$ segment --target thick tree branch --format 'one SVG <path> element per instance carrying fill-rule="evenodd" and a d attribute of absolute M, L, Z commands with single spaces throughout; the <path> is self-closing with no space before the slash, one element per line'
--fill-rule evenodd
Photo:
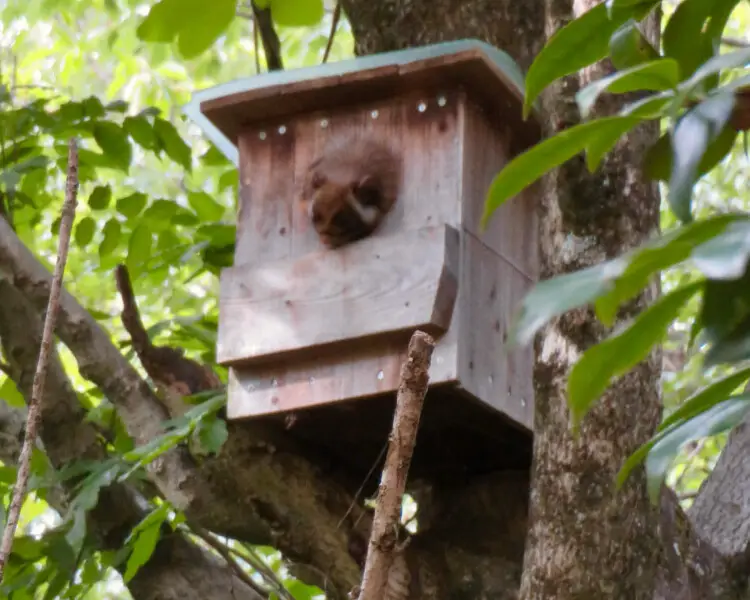
<path fill-rule="evenodd" d="M 260 600 L 259 596 L 245 586 L 210 555 L 197 548 L 183 536 L 171 535 L 160 541 L 153 559 L 159 561 L 159 568 L 143 568 L 129 584 L 132 595 L 142 600 L 158 600 L 163 590 L 169 589 L 185 600 L 197 600 L 208 597 L 224 600 Z M 79 460 L 102 461 L 106 453 L 92 425 L 85 421 L 85 414 L 56 353 L 53 348 L 50 358 L 47 380 L 41 404 L 41 424 L 40 437 L 53 467 L 60 468 Z M 42 328 L 41 320 L 19 291 L 0 278 L 0 338 L 3 350 L 12 360 L 11 369 L 12 378 L 26 398 L 30 398 L 36 356 Z M 98 503 L 87 519 L 88 530 L 96 547 L 102 550 L 120 550 L 132 528 L 145 516 L 141 495 L 129 485 L 115 484 L 101 490 Z M 23 410 L 13 410 L 0 403 L 0 429 L 3 441 L 0 445 L 0 460 L 12 462 L 19 453 L 21 442 L 19 436 L 23 426 Z M 59 514 L 66 515 L 71 491 L 57 486 L 46 491 L 45 498 Z"/>
<path fill-rule="evenodd" d="M 324 574 L 336 589 L 349 590 L 360 580 L 359 566 L 349 552 L 350 545 L 368 537 L 369 521 L 360 509 L 355 510 L 340 528 L 339 521 L 351 503 L 351 493 L 327 478 L 303 456 L 308 453 L 294 445 L 282 431 L 252 423 L 229 423 L 230 435 L 219 456 L 205 459 L 198 466 L 185 449 L 175 449 L 159 457 L 149 468 L 149 476 L 170 502 L 187 513 L 189 519 L 212 531 L 251 543 L 274 545 L 293 560 L 310 565 Z M 67 291 L 62 290 L 58 334 L 76 358 L 82 375 L 97 385 L 116 407 L 128 431 L 138 444 L 144 444 L 161 432 L 161 422 L 166 416 L 164 409 L 147 385 L 114 345 L 105 331 Z M 50 277 L 48 272 L 33 256 L 4 221 L 0 220 L 0 269 L 39 311 L 46 300 Z"/>

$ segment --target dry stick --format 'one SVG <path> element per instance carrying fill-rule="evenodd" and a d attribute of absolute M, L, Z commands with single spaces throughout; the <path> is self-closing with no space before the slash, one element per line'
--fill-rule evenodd
<path fill-rule="evenodd" d="M 407 358 L 401 369 L 400 380 L 392 429 L 389 438 L 389 447 L 380 482 L 359 600 L 381 600 L 384 596 L 397 542 L 400 511 L 409 468 L 415 444 L 420 417 L 429 379 L 428 374 L 434 346 L 434 338 L 421 331 L 416 331 L 409 342 Z"/>
<path fill-rule="evenodd" d="M 41 414 L 41 405 L 49 357 L 58 308 L 64 270 L 67 259 L 71 231 L 75 213 L 78 185 L 78 152 L 75 138 L 69 141 L 68 163 L 65 198 L 61 214 L 59 236 L 58 253 L 51 285 L 43 329 L 40 351 L 33 381 L 31 397 L 28 410 L 24 440 L 19 459 L 18 474 L 11 501 L 6 525 L 0 545 L 0 583 L 3 579 L 4 568 L 10 554 L 30 474 L 31 455 L 35 442 Z"/>
<path fill-rule="evenodd" d="M 341 14 L 341 0 L 337 0 L 337 1 L 332 18 L 332 23 L 327 43 L 322 60 L 322 64 L 326 63 L 329 57 L 330 51 L 331 51 L 337 28 Z"/>

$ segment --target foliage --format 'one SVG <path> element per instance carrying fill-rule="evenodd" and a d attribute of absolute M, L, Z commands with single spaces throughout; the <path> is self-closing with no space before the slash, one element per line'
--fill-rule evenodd
<path fill-rule="evenodd" d="M 696 296 L 701 301 L 690 330 L 690 343 L 701 356 L 705 378 L 718 366 L 731 374 L 706 386 L 666 416 L 659 432 L 624 465 L 619 482 L 645 457 L 651 495 L 655 498 L 674 458 L 685 445 L 697 439 L 727 431 L 743 419 L 749 407 L 746 394 L 736 392 L 750 376 L 745 366 L 750 356 L 750 215 L 744 211 L 718 211 L 695 219 L 694 194 L 699 178 L 717 167 L 736 147 L 738 129 L 735 108 L 750 98 L 750 75 L 741 69 L 750 63 L 750 46 L 722 51 L 722 36 L 731 25 L 730 18 L 748 20 L 748 7 L 737 0 L 683 0 L 666 19 L 661 49 L 654 48 L 641 31 L 641 21 L 663 3 L 652 0 L 608 0 L 575 19 L 551 37 L 530 68 L 526 79 L 525 112 L 545 88 L 557 80 L 608 57 L 615 69 L 613 73 L 587 85 L 576 94 L 577 105 L 584 121 L 547 138 L 510 162 L 496 177 L 488 193 L 483 222 L 487 222 L 496 208 L 548 172 L 584 151 L 590 172 L 595 170 L 621 137 L 644 122 L 658 120 L 667 126 L 663 136 L 647 151 L 643 166 L 648 177 L 667 183 L 667 205 L 678 222 L 669 231 L 616 259 L 539 283 L 524 299 L 513 333 L 517 343 L 528 343 L 546 323 L 569 310 L 592 304 L 600 321 L 611 328 L 622 304 L 638 295 L 663 269 L 681 272 L 681 281 L 653 305 L 598 344 L 586 350 L 572 368 L 568 381 L 568 403 L 575 428 L 611 383 L 646 358 L 680 320 L 684 310 Z M 592 116 L 592 109 L 603 94 L 634 94 L 639 99 L 625 104 L 616 115 Z"/>
<path fill-rule="evenodd" d="M 217 320 L 217 273 L 233 260 L 234 212 L 238 184 L 236 168 L 179 116 L 192 90 L 252 74 L 264 66 L 263 53 L 255 51 L 250 6 L 219 0 L 207 16 L 202 6 L 186 11 L 184 2 L 153 1 L 146 4 L 123 0 L 30 0 L 24 3 L 6 3 L 2 9 L 3 49 L 0 62 L 0 209 L 33 252 L 51 267 L 54 257 L 68 137 L 79 138 L 81 191 L 65 285 L 117 339 L 124 339 L 112 270 L 119 262 L 127 263 L 150 336 L 157 343 L 183 348 L 189 355 L 216 368 L 214 355 Z M 42 451 L 35 452 L 30 495 L 21 514 L 21 527 L 0 595 L 12 599 L 130 597 L 124 585 L 149 558 L 163 532 L 176 529 L 189 532 L 182 516 L 157 495 L 148 499 L 150 507 L 119 553 L 100 552 L 88 534 L 86 515 L 97 503 L 103 487 L 144 477 L 143 467 L 177 444 L 186 444 L 197 460 L 220 451 L 228 430 L 219 413 L 224 396 L 194 397 L 195 406 L 181 418 L 165 423 L 163 436 L 136 448 L 111 402 L 82 378 L 69 351 L 62 344 L 57 348 L 89 421 L 105 434 L 108 457 L 100 462 L 75 462 L 56 472 Z M 331 17 L 320 0 L 281 0 L 257 4 L 269 7 L 282 43 L 285 64 L 302 66 L 319 63 L 328 39 Z M 248 548 L 226 539 L 228 545 L 258 556 L 258 561 L 241 563 L 256 577 L 261 567 L 280 581 L 277 597 L 314 598 L 320 591 L 295 580 L 284 567 L 278 552 L 271 548 Z M 351 55 L 351 33 L 342 19 L 330 57 L 334 60 Z M 13 381 L 0 371 L 0 398 L 14 408 L 25 404 Z M 73 486 L 73 496 L 62 514 L 52 509 L 51 490 L 64 481 Z M 16 467 L 0 466 L 0 491 L 7 505 Z M 128 342 L 122 341 L 123 353 L 143 372 Z"/>

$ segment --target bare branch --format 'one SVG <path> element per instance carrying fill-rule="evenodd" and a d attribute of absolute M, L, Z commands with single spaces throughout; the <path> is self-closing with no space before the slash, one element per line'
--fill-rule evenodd
<path fill-rule="evenodd" d="M 406 360 L 402 367 L 392 430 L 390 435 L 388 452 L 382 474 L 364 571 L 359 600 L 379 600 L 385 597 L 390 572 L 397 549 L 400 510 L 409 468 L 415 444 L 423 404 L 429 380 L 428 375 L 434 344 L 432 337 L 422 331 L 416 331 L 410 341 Z"/>
<path fill-rule="evenodd" d="M 260 9 L 253 2 L 252 6 L 255 19 L 255 28 L 259 32 L 266 59 L 268 71 L 283 70 L 283 65 L 280 40 L 273 24 L 270 8 Z"/>
<path fill-rule="evenodd" d="M 724 45 L 732 47 L 741 48 L 746 48 L 750 47 L 750 41 L 738 38 L 728 37 L 722 37 L 720 42 Z"/>
<path fill-rule="evenodd" d="M 192 532 L 217 552 L 225 561 L 238 578 L 251 588 L 258 594 L 267 600 L 270 596 L 270 592 L 261 586 L 251 578 L 234 558 L 231 554 L 230 550 L 209 532 L 199 527 L 191 527 Z"/>
<path fill-rule="evenodd" d="M 327 43 L 322 60 L 322 63 L 326 63 L 328 59 L 333 43 L 338 24 L 340 19 L 342 7 L 341 6 L 341 0 L 338 0 L 335 7 L 333 14 L 331 27 Z"/>
<path fill-rule="evenodd" d="M 71 139 L 69 143 L 66 192 L 60 221 L 58 253 L 50 290 L 38 361 L 35 373 L 29 406 L 24 440 L 19 461 L 19 468 L 0 548 L 0 582 L 3 578 L 5 565 L 11 552 L 14 537 L 30 474 L 31 454 L 36 441 L 41 412 L 41 401 L 44 390 L 47 368 L 58 309 L 64 271 L 67 259 L 72 226 L 74 218 L 79 184 L 78 179 L 78 153 L 76 139 Z"/>

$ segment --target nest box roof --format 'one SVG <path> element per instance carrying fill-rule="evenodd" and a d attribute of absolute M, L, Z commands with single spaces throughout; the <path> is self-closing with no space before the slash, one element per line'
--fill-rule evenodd
<path fill-rule="evenodd" d="M 534 117 L 526 121 L 522 120 L 524 80 L 521 70 L 508 54 L 477 39 L 456 41 L 373 55 L 310 67 L 266 73 L 233 81 L 196 92 L 183 110 L 197 124 L 228 159 L 238 164 L 237 140 L 239 132 L 248 125 L 270 121 L 301 113 L 332 109 L 347 104 L 385 99 L 396 94 L 432 87 L 466 87 L 473 98 L 490 113 L 503 116 L 505 121 L 515 129 L 525 147 L 536 142 L 540 136 L 539 124 Z"/>

